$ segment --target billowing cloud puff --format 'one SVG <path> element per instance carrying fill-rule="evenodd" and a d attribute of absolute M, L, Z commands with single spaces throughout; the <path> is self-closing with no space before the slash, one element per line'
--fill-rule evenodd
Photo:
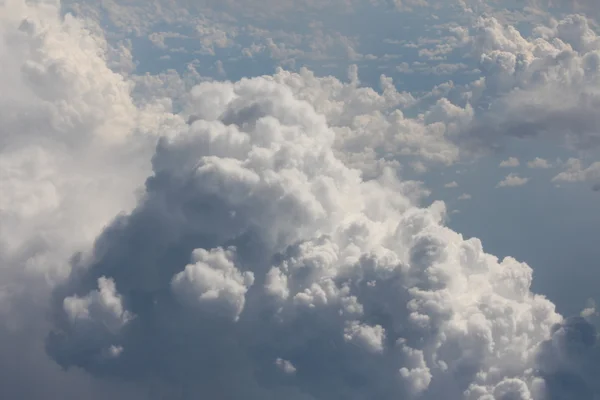
<path fill-rule="evenodd" d="M 412 398 L 479 398 L 483 396 L 528 399 L 544 385 L 534 369 L 538 345 L 550 335 L 552 327 L 561 320 L 548 300 L 529 292 L 533 271 L 510 257 L 501 261 L 483 251 L 478 239 L 466 240 L 443 225 L 445 210 L 442 202 L 418 209 L 404 186 L 389 169 L 378 178 L 363 182 L 359 171 L 349 168 L 335 156 L 336 135 L 321 112 L 277 79 L 262 77 L 231 83 L 205 83 L 193 90 L 194 121 L 185 129 L 160 141 L 153 159 L 153 173 L 146 183 L 146 193 L 134 211 L 116 220 L 98 239 L 92 256 L 80 260 L 68 282 L 56 291 L 57 328 L 48 341 L 48 350 L 63 366 L 76 365 L 92 373 L 112 375 L 140 382 L 156 378 L 167 386 L 183 387 L 188 399 L 195 393 L 233 398 Z M 65 301 L 88 302 L 103 275 L 114 280 L 122 308 L 133 315 L 121 329 L 86 342 L 78 333 L 72 319 L 62 317 Z M 118 357 L 102 357 L 112 345 L 118 349 Z"/>
<path fill-rule="evenodd" d="M 118 330 L 129 321 L 132 317 L 129 312 L 123 309 L 122 299 L 116 290 L 115 284 L 113 280 L 102 277 L 98 279 L 98 290 L 94 290 L 84 297 L 73 296 L 65 298 L 63 302 L 63 308 L 70 322 L 75 325 L 88 322 L 96 324 L 113 332 Z"/>
<path fill-rule="evenodd" d="M 503 180 L 498 183 L 496 187 L 500 188 L 503 187 L 509 187 L 522 186 L 526 184 L 529 180 L 529 178 L 520 177 L 519 175 L 512 173 L 508 175 L 503 179 Z"/>
<path fill-rule="evenodd" d="M 214 308 L 237 320 L 243 309 L 245 302 L 245 294 L 254 281 L 253 272 L 246 272 L 242 274 L 237 270 L 232 260 L 235 250 L 234 248 L 224 251 L 221 247 L 208 252 L 202 249 L 195 250 L 192 255 L 194 263 L 186 266 L 185 270 L 175 275 L 172 281 L 172 290 L 181 297 L 183 302 L 193 305 L 211 304 L 208 309 Z"/>
<path fill-rule="evenodd" d="M 495 18 L 482 18 L 473 33 L 473 44 L 481 56 L 481 67 L 484 77 L 475 87 L 477 102 L 482 101 L 487 110 L 478 117 L 471 129 L 479 139 L 495 141 L 504 136 L 528 137 L 543 135 L 555 139 L 559 139 L 570 146 L 580 149 L 588 149 L 598 146 L 597 124 L 597 108 L 599 88 L 597 81 L 599 61 L 600 40 L 584 15 L 571 15 L 559 21 L 555 21 L 549 26 L 537 26 L 531 38 L 524 38 L 514 27 L 501 25 Z"/>
<path fill-rule="evenodd" d="M 317 78 L 308 70 L 302 69 L 298 75 L 282 72 L 276 75 L 276 80 L 289 85 L 298 97 L 310 102 L 318 112 L 323 114 L 336 134 L 337 143 L 342 157 L 347 158 L 360 152 L 361 158 L 372 154 L 379 159 L 412 155 L 431 162 L 450 164 L 458 160 L 460 153 L 455 141 L 460 132 L 472 120 L 473 112 L 470 106 L 460 108 L 443 97 L 428 110 L 416 118 L 407 118 L 401 110 L 417 102 L 410 94 L 398 92 L 390 78 L 381 75 L 380 84 L 382 90 L 381 94 L 368 87 L 360 87 L 356 77 L 346 84 L 334 78 Z M 372 160 L 367 159 L 359 161 L 366 163 Z"/>

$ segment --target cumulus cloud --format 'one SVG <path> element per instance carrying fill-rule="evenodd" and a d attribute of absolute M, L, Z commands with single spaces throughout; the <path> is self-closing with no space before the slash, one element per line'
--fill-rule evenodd
<path fill-rule="evenodd" d="M 520 176 L 514 173 L 512 173 L 508 175 L 501 181 L 496 185 L 497 188 L 522 186 L 526 184 L 529 180 L 529 178 L 520 177 Z"/>
<path fill-rule="evenodd" d="M 84 297 L 72 296 L 65 298 L 63 302 L 63 308 L 67 317 L 72 324 L 77 325 L 88 322 L 98 324 L 98 326 L 105 328 L 112 332 L 117 331 L 133 317 L 128 311 L 123 309 L 122 299 L 120 295 L 116 290 L 115 283 L 112 279 L 102 277 L 98 279 L 98 290 L 94 290 Z"/>
<path fill-rule="evenodd" d="M 184 386 L 184 392 L 236 398 L 313 398 L 342 397 L 353 398 L 458 398 L 491 395 L 522 398 L 542 384 L 533 371 L 537 345 L 548 337 L 551 327 L 562 320 L 551 302 L 530 292 L 532 269 L 510 257 L 501 261 L 484 252 L 478 239 L 467 240 L 444 226 L 445 208 L 441 202 L 420 209 L 408 196 L 407 189 L 388 168 L 379 178 L 363 181 L 360 171 L 348 167 L 336 157 L 336 131 L 323 113 L 284 81 L 301 76 L 284 75 L 276 78 L 262 77 L 231 83 L 203 83 L 192 91 L 195 122 L 168 138 L 161 138 L 153 158 L 153 172 L 146 184 L 145 194 L 134 211 L 114 222 L 98 239 L 91 258 L 80 261 L 75 274 L 55 292 L 58 304 L 78 293 L 91 293 L 101 276 L 111 277 L 128 312 L 136 316 L 117 332 L 82 344 L 73 323 L 57 309 L 56 330 L 49 338 L 48 351 L 63 366 L 75 365 L 90 372 L 143 382 L 153 376 L 167 385 Z M 123 347 L 118 357 L 99 357 L 110 345 Z M 235 379 L 237 385 L 223 384 Z"/>
<path fill-rule="evenodd" d="M 536 157 L 536 158 L 528 162 L 527 165 L 528 168 L 537 169 L 546 169 L 551 168 L 552 165 L 546 160 L 542 158 Z"/>
<path fill-rule="evenodd" d="M 455 181 L 451 181 L 453 182 L 450 182 L 444 185 L 445 188 L 457 188 L 459 186 L 457 182 Z"/>
<path fill-rule="evenodd" d="M 599 63 L 597 62 L 600 40 L 584 15 L 570 15 L 559 21 L 535 27 L 530 38 L 525 37 L 513 26 L 501 23 L 493 17 L 481 18 L 472 33 L 472 44 L 476 54 L 480 54 L 480 68 L 485 76 L 477 84 L 478 101 L 484 101 L 486 111 L 478 116 L 472 127 L 473 135 L 481 140 L 495 142 L 504 137 L 542 137 L 553 140 L 558 140 L 574 148 L 585 150 L 598 146 L 596 105 L 599 91 L 597 76 Z"/>
<path fill-rule="evenodd" d="M 63 279 L 69 272 L 68 259 L 93 241 L 96 236 L 117 213 L 135 205 L 134 187 L 136 181 L 141 184 L 150 166 L 146 159 L 152 153 L 153 143 L 144 141 L 137 124 L 139 113 L 130 96 L 130 86 L 121 75 L 110 70 L 103 55 L 104 42 L 86 30 L 81 21 L 68 16 L 62 21 L 56 8 L 49 4 L 45 7 L 29 6 L 17 0 L 2 4 L 0 19 L 0 35 L 3 39 L 0 53 L 3 69 L 0 79 L 2 90 L 0 124 L 0 257 L 2 265 L 2 281 L 16 279 L 15 275 L 21 274 L 22 279 L 40 280 L 42 292 L 46 283 Z M 8 285 L 0 291 L 10 299 L 12 294 Z"/>
<path fill-rule="evenodd" d="M 467 193 L 465 193 L 461 194 L 458 198 L 458 200 L 468 200 L 472 199 L 472 196 L 471 195 Z"/>
<path fill-rule="evenodd" d="M 0 130 L 0 304 L 0 335 L 5 343 L 0 349 L 2 359 L 21 360 L 1 370 L 0 396 L 8 398 L 104 398 L 140 398 L 133 388 L 99 382 L 76 371 L 62 372 L 47 358 L 42 344 L 48 329 L 47 310 L 50 293 L 54 285 L 68 277 L 71 271 L 71 260 L 84 257 L 97 236 L 115 216 L 134 207 L 137 201 L 136 192 L 151 169 L 150 158 L 154 150 L 157 132 L 168 133 L 168 125 L 178 121 L 164 105 L 147 102 L 147 107 L 138 107 L 132 96 L 133 87 L 125 75 L 110 69 L 112 50 L 103 37 L 81 20 L 69 15 L 62 17 L 57 2 L 39 2 L 7 1 L 0 5 L 0 62 L 3 67 L 0 76 L 1 99 Z M 111 287 L 110 277 L 86 293 L 73 293 L 66 302 L 65 316 L 82 329 L 95 330 L 108 327 L 110 331 L 126 321 L 130 314 L 118 312 L 119 296 Z M 117 343 L 105 348 L 107 355 L 120 353 Z M 38 378 L 32 386 L 33 375 Z"/>
<path fill-rule="evenodd" d="M 299 399 L 343 398 L 354 399 L 543 399 L 545 394 L 580 393 L 564 387 L 563 371 L 586 385 L 576 389 L 596 391 L 587 365 L 596 366 L 594 352 L 584 355 L 572 343 L 582 336 L 585 347 L 594 348 L 587 325 L 563 320 L 550 301 L 531 292 L 532 268 L 510 257 L 501 260 L 485 252 L 479 239 L 467 239 L 445 226 L 446 208 L 441 201 L 423 205 L 424 190 L 419 183 L 400 179 L 398 159 L 404 157 L 415 162 L 449 164 L 459 159 L 461 151 L 454 140 L 472 123 L 474 108 L 441 99 L 413 118 L 400 111 L 417 100 L 397 90 L 389 78 L 381 77 L 381 92 L 360 85 L 354 68 L 347 83 L 333 77 L 319 78 L 307 69 L 229 82 L 202 82 L 181 98 L 176 114 L 172 94 L 189 85 L 174 75 L 127 77 L 108 68 L 106 40 L 72 16 L 61 17 L 56 5 L 8 1 L 0 6 L 1 61 L 7 70 L 0 77 L 4 113 L 0 113 L 0 183 L 9 189 L 0 193 L 1 334 L 3 358 L 23 362 L 22 369 L 2 371 L 0 393 L 19 398 L 129 398 L 165 398 Z M 49 392 L 50 380 L 35 388 L 40 375 L 77 382 Z M 31 379 L 8 379 L 39 369 L 43 372 Z M 125 25 L 130 15 L 115 13 Z M 75 386 L 99 390 L 68 391 Z M 31 357 L 23 361 L 14 348 Z M 61 374 L 47 356 L 65 370 Z"/>
<path fill-rule="evenodd" d="M 254 276 L 252 272 L 240 273 L 233 262 L 236 249 L 232 248 L 225 250 L 219 248 L 209 251 L 199 249 L 195 250 L 192 255 L 194 263 L 189 265 L 181 272 L 175 275 L 171 283 L 174 291 L 186 303 L 193 305 L 207 304 L 209 309 L 214 309 L 236 320 L 243 310 L 245 302 L 245 295 L 248 289 L 254 282 Z"/>
<path fill-rule="evenodd" d="M 310 71 L 304 68 L 296 74 L 282 71 L 275 75 L 275 81 L 288 85 L 300 99 L 310 102 L 318 112 L 324 115 L 336 135 L 335 149 L 339 158 L 371 175 L 383 161 L 385 166 L 394 160 L 404 157 L 416 157 L 420 160 L 414 163 L 417 171 L 426 169 L 425 162 L 446 165 L 456 162 L 460 157 L 460 150 L 456 143 L 457 137 L 464 128 L 471 120 L 473 112 L 471 106 L 460 107 L 443 98 L 436 102 L 424 113 L 415 118 L 406 117 L 401 109 L 414 105 L 417 101 L 410 93 L 398 92 L 391 78 L 380 76 L 381 94 L 371 88 L 362 86 L 350 68 L 350 82 L 345 83 L 333 77 L 318 78 Z"/>
<path fill-rule="evenodd" d="M 553 182 L 572 182 L 595 181 L 600 180 L 600 162 L 595 162 L 586 167 L 583 164 L 581 160 L 575 158 L 571 158 L 564 164 L 564 171 L 553 177 Z"/>
<path fill-rule="evenodd" d="M 519 160 L 517 158 L 513 157 L 510 157 L 506 160 L 502 161 L 499 165 L 499 167 L 506 168 L 514 167 L 518 167 L 520 164 Z"/>

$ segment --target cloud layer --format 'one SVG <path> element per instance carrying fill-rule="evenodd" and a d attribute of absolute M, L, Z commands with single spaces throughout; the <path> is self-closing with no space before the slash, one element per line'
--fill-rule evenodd
<path fill-rule="evenodd" d="M 420 183 L 402 179 L 400 165 L 450 165 L 463 159 L 473 138 L 564 133 L 573 147 L 595 145 L 594 79 L 598 41 L 584 19 L 575 15 L 537 32 L 531 41 L 492 18 L 480 19 L 469 38 L 459 42 L 480 55 L 484 78 L 459 88 L 441 87 L 422 97 L 398 91 L 389 77 L 381 76 L 380 91 L 361 86 L 355 66 L 350 68 L 347 82 L 303 69 L 232 81 L 203 81 L 184 93 L 189 83 L 177 75 L 133 77 L 125 62 L 111 65 L 117 51 L 92 22 L 59 13 L 60 4 L 11 0 L 0 5 L 1 106 L 0 121 L 0 313 L 0 336 L 12 345 L 0 346 L 0 356 L 9 361 L 18 350 L 27 355 L 20 368 L 2 367 L 4 396 L 37 399 L 54 392 L 56 398 L 131 398 L 328 399 L 593 399 L 599 389 L 593 380 L 599 364 L 596 333 L 587 319 L 563 319 L 549 300 L 531 291 L 533 269 L 509 256 L 501 260 L 485 252 L 478 238 L 467 239 L 445 226 L 446 210 L 444 202 L 423 203 L 428 192 Z M 555 181 L 589 180 L 595 171 L 574 161 Z M 30 365 L 41 384 L 38 392 L 10 377 L 25 373 Z M 528 180 L 512 173 L 498 186 L 520 186 Z M 561 126 L 547 121 L 555 114 L 579 118 Z M 539 95 L 560 93 L 570 100 L 560 103 Z M 530 105 L 525 116 L 522 105 L 532 97 L 546 99 Z M 509 159 L 505 166 L 518 166 L 518 159 Z M 546 167 L 538 158 L 531 165 Z"/>

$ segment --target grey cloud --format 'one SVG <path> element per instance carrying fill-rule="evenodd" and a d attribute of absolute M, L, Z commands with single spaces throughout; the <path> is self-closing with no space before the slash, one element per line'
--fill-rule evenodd
<path fill-rule="evenodd" d="M 582 317 L 573 317 L 567 319 L 562 323 L 553 328 L 552 338 L 541 344 L 538 355 L 537 366 L 540 374 L 546 379 L 546 398 L 550 400 L 575 399 L 588 400 L 596 399 L 600 394 L 600 386 L 596 378 L 600 372 L 600 345 L 596 329 L 589 321 Z"/>

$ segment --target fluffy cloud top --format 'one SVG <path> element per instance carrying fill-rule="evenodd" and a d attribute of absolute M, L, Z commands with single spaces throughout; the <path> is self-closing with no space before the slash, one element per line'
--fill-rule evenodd
<path fill-rule="evenodd" d="M 63 308 L 69 320 L 74 324 L 90 322 L 97 323 L 100 327 L 104 327 L 110 331 L 114 331 L 118 330 L 129 321 L 132 317 L 128 311 L 124 310 L 121 296 L 117 293 L 114 281 L 101 276 L 98 280 L 98 290 L 94 290 L 84 297 L 73 296 L 65 298 L 63 302 Z"/>
<path fill-rule="evenodd" d="M 225 250 L 218 248 L 210 252 L 200 249 L 194 251 L 192 257 L 195 263 L 186 266 L 185 270 L 175 275 L 172 281 L 173 291 L 182 298 L 183 302 L 194 305 L 210 304 L 209 309 L 216 309 L 237 320 L 243 310 L 245 301 L 245 294 L 254 281 L 254 276 L 252 272 L 246 272 L 242 275 L 231 260 L 235 253 L 235 248 Z"/>

